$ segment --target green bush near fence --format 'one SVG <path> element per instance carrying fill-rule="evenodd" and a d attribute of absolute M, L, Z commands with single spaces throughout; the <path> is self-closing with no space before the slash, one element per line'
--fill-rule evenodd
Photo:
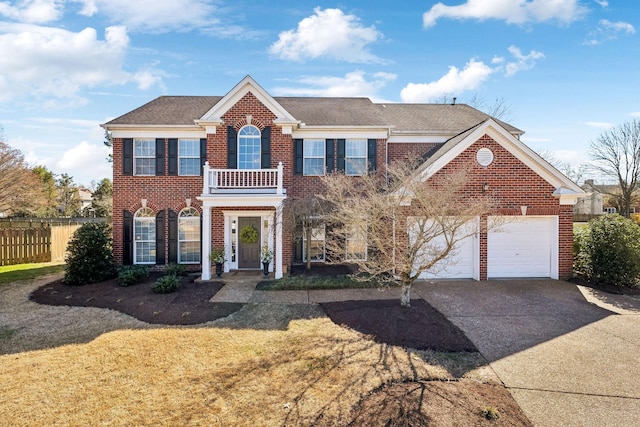
<path fill-rule="evenodd" d="M 70 285 L 80 285 L 93 283 L 109 279 L 115 276 L 116 272 L 113 255 L 113 244 L 110 225 L 103 223 L 88 223 L 81 226 L 74 234 L 67 248 L 66 267 L 64 281 Z"/>

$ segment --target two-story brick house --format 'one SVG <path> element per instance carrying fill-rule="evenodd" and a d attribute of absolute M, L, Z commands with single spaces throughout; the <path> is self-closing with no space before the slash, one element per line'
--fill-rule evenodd
<path fill-rule="evenodd" d="M 485 280 L 489 277 L 569 277 L 572 269 L 572 206 L 585 192 L 519 141 L 522 131 L 468 106 L 439 104 L 376 104 L 365 98 L 272 97 L 248 75 L 224 96 L 162 96 L 103 125 L 113 139 L 113 199 L 114 253 L 117 263 L 161 265 L 176 262 L 202 267 L 202 279 L 211 279 L 210 251 L 214 248 L 226 249 L 225 271 L 260 268 L 259 249 L 266 245 L 275 253 L 270 269 L 278 279 L 296 261 L 310 256 L 315 262 L 324 260 L 324 228 L 313 229 L 313 247 L 307 248 L 297 240 L 289 220 L 281 211 L 286 199 L 305 197 L 320 190 L 320 176 L 334 171 L 354 175 L 378 170 L 410 153 L 425 156 L 429 177 L 473 162 L 468 186 L 475 191 L 490 191 L 500 204 L 498 215 L 512 217 L 500 231 L 481 231 L 465 241 L 455 253 L 454 268 L 445 270 L 442 276 Z M 352 247 L 366 247 L 366 242 L 353 243 Z M 492 220 L 484 216 L 477 221 Z"/>

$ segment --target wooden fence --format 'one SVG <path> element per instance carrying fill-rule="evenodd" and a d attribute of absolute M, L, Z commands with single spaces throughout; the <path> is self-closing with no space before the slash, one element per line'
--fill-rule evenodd
<path fill-rule="evenodd" d="M 10 220 L 0 220 L 0 266 L 37 262 L 64 262 L 67 245 L 73 234 L 82 224 L 89 221 L 82 219 L 12 219 Z"/>

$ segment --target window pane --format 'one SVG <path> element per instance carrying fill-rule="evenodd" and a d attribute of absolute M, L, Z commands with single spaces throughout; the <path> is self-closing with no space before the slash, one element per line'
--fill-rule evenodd
<path fill-rule="evenodd" d="M 304 157 L 324 157 L 325 153 L 325 140 L 311 140 L 305 139 L 303 145 L 303 149 Z"/>
<path fill-rule="evenodd" d="M 134 171 L 135 175 L 155 175 L 155 140 L 149 139 L 134 139 Z"/>
<path fill-rule="evenodd" d="M 191 139 L 179 139 L 179 156 L 200 157 L 199 149 L 200 144 L 199 140 Z"/>
<path fill-rule="evenodd" d="M 134 264 L 142 263 L 144 264 L 155 263 L 155 255 L 156 223 L 154 214 L 152 210 L 148 208 L 142 208 L 136 213 L 133 226 L 134 230 Z"/>
<path fill-rule="evenodd" d="M 304 172 L 303 170 L 304 175 L 315 176 L 319 176 L 324 175 L 324 159 L 304 159 Z"/>
<path fill-rule="evenodd" d="M 361 233 L 355 232 L 346 240 L 346 256 L 347 260 L 365 260 L 367 253 L 367 248 L 366 237 Z"/>
<path fill-rule="evenodd" d="M 366 157 L 366 140 L 346 140 L 345 147 L 345 153 L 347 157 Z"/>
<path fill-rule="evenodd" d="M 200 159 L 186 158 L 181 158 L 179 162 L 179 175 L 199 175 L 200 163 Z"/>
<path fill-rule="evenodd" d="M 366 158 L 358 159 L 359 158 L 352 159 L 345 159 L 345 171 L 347 175 L 364 175 L 368 169 L 366 169 L 367 163 Z"/>
<path fill-rule="evenodd" d="M 178 222 L 178 239 L 179 243 L 178 260 L 179 263 L 200 263 L 200 219 L 198 209 L 192 208 L 185 208 L 180 212 Z"/>

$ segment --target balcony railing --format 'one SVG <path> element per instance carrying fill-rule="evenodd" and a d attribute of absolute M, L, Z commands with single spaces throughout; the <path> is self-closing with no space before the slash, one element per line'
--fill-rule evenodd
<path fill-rule="evenodd" d="M 284 169 L 281 161 L 276 169 L 211 169 L 207 161 L 204 166 L 204 175 L 203 194 L 236 193 L 247 193 L 270 194 L 283 195 L 284 191 L 283 187 Z"/>

